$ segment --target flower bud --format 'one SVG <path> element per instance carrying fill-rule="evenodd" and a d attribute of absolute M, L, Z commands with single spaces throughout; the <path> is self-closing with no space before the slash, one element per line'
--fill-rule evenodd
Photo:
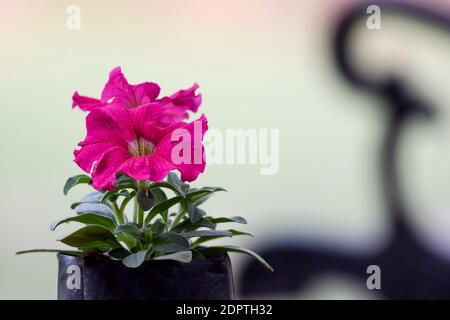
<path fill-rule="evenodd" d="M 137 201 L 141 209 L 144 211 L 150 210 L 153 206 L 155 201 L 154 202 L 154 198 L 150 190 L 146 189 L 139 189 L 137 195 Z"/>

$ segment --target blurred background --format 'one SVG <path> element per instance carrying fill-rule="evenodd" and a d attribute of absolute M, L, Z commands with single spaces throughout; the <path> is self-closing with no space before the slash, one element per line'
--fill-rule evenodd
<path fill-rule="evenodd" d="M 386 125 L 386 115 L 380 101 L 350 86 L 338 72 L 332 54 L 332 38 L 339 19 L 348 8 L 361 1 L 339 0 L 316 1 L 312 0 L 182 1 L 53 1 L 2 0 L 0 14 L 0 110 L 0 299 L 56 299 L 57 259 L 51 254 L 13 255 L 18 249 L 62 247 L 54 240 L 72 229 L 69 225 L 52 233 L 48 228 L 49 223 L 71 214 L 69 206 L 87 192 L 88 188 L 78 187 L 66 197 L 61 193 L 66 177 L 82 172 L 73 161 L 72 152 L 85 135 L 84 113 L 71 109 L 71 95 L 76 90 L 88 96 L 98 96 L 112 67 L 121 66 L 130 83 L 151 81 L 159 83 L 164 96 L 198 81 L 203 98 L 201 109 L 208 116 L 210 127 L 223 130 L 231 128 L 280 129 L 279 173 L 275 175 L 260 175 L 260 165 L 210 165 L 194 185 L 216 185 L 225 187 L 229 193 L 218 194 L 204 206 L 210 214 L 227 216 L 242 215 L 249 221 L 248 229 L 256 234 L 255 238 L 233 239 L 234 243 L 262 252 L 265 247 L 285 240 L 331 247 L 348 252 L 367 252 L 382 247 L 391 231 L 390 218 L 382 195 L 378 167 L 379 148 Z M 450 260 L 450 61 L 450 35 L 406 17 L 386 16 L 382 15 L 381 30 L 369 30 L 362 25 L 354 36 L 354 62 L 367 73 L 376 75 L 392 69 L 401 74 L 416 93 L 431 103 L 437 112 L 433 121 L 414 120 L 408 124 L 400 150 L 400 179 L 407 199 L 409 219 L 424 246 L 443 259 Z M 256 297 L 306 299 L 327 298 L 345 299 L 376 298 L 380 296 L 351 278 L 328 272 L 311 281 L 303 288 L 284 294 L 258 293 Z M 81 29 L 69 30 L 66 22 L 68 5 L 77 5 L 81 10 Z M 237 286 L 250 258 L 232 255 Z M 414 1 L 442 13 L 450 14 L 450 1 Z"/>

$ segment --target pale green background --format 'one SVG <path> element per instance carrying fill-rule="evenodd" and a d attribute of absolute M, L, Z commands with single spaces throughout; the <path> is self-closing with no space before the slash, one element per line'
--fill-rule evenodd
<path fill-rule="evenodd" d="M 48 231 L 49 222 L 70 215 L 69 205 L 87 190 L 80 187 L 67 197 L 62 195 L 62 186 L 68 176 L 81 173 L 73 161 L 72 151 L 85 134 L 83 113 L 70 107 L 72 92 L 77 89 L 84 94 L 98 96 L 111 68 L 120 65 L 131 83 L 154 81 L 160 83 L 164 95 L 198 82 L 204 98 L 201 110 L 207 114 L 211 128 L 280 128 L 280 172 L 273 176 L 260 176 L 258 166 L 242 165 L 211 165 L 196 184 L 225 186 L 230 192 L 215 197 L 205 206 L 212 215 L 243 215 L 249 219 L 248 229 L 256 233 L 256 239 L 232 240 L 256 250 L 282 236 L 290 235 L 359 250 L 369 250 L 379 245 L 389 230 L 375 170 L 378 143 L 384 127 L 384 118 L 378 102 L 363 94 L 356 92 L 339 77 L 330 58 L 330 37 L 339 14 L 353 1 L 274 1 L 88 1 L 2 1 L 0 13 L 0 75 L 1 136 L 0 179 L 0 298 L 52 299 L 56 297 L 56 258 L 50 254 L 15 256 L 14 252 L 22 249 L 60 246 L 54 240 L 72 227 L 66 227 L 57 232 Z M 375 73 L 391 68 L 398 69 L 418 92 L 434 102 L 440 116 L 434 123 L 416 122 L 411 124 L 402 149 L 403 178 L 414 214 L 413 221 L 425 240 L 444 255 L 450 256 L 450 168 L 449 163 L 450 103 L 450 37 L 427 27 L 404 20 L 385 17 L 380 31 L 363 31 L 358 34 L 355 59 L 362 67 Z M 358 298 L 370 296 L 368 291 L 357 291 L 351 282 L 331 275 L 305 292 L 288 297 L 317 298 Z M 81 7 L 81 30 L 71 31 L 66 26 L 66 8 L 70 3 Z M 426 1 L 450 15 L 450 1 Z M 234 257 L 236 275 L 246 258 Z"/>

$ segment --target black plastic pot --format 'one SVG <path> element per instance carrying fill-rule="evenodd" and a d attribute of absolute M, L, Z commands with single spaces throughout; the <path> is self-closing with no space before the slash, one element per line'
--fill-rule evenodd
<path fill-rule="evenodd" d="M 200 260 L 195 260 L 186 264 L 173 261 L 150 261 L 146 262 L 136 269 L 127 268 L 119 261 L 115 261 L 100 255 L 89 256 L 81 259 L 69 255 L 58 254 L 58 300 L 183 300 L 216 299 L 225 300 L 234 299 L 234 286 L 230 258 L 226 255 L 215 256 Z"/>

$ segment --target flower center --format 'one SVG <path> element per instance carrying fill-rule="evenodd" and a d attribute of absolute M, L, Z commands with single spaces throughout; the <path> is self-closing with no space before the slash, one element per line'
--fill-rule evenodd
<path fill-rule="evenodd" d="M 153 153 L 155 149 L 155 145 L 151 142 L 143 138 L 138 138 L 140 139 L 135 140 L 130 143 L 129 142 L 128 149 L 129 153 L 134 157 L 137 157 L 149 155 L 153 154 Z"/>

